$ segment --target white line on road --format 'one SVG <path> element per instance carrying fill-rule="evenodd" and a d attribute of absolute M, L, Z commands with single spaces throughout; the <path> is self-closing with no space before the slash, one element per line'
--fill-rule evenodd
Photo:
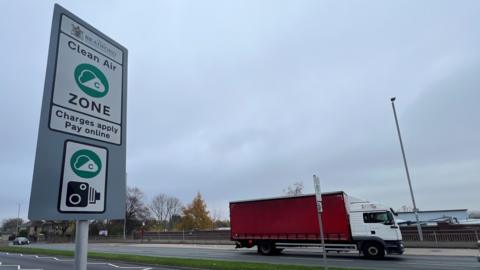
<path fill-rule="evenodd" d="M 111 263 L 103 262 L 87 262 L 87 264 L 96 265 L 106 265 L 110 266 L 114 268 L 123 269 L 135 269 L 146 270 L 150 270 L 153 268 L 147 267 L 127 266 L 119 266 Z M 41 257 L 37 255 L 25 255 L 21 253 L 15 253 L 11 254 L 11 253 L 6 252 L 2 254 L 11 256 L 13 255 L 17 255 L 23 257 L 28 257 L 26 256 L 32 257 L 38 259 L 52 259 L 52 260 L 65 262 L 68 261 L 73 261 L 73 259 L 60 259 L 56 257 Z M 44 270 L 42 269 L 24 269 L 27 270 Z M 24 270 L 19 266 L 19 264 L 17 269 L 22 270 Z M 0 267 L 4 266 L 8 266 L 6 265 L 2 265 L 0 261 Z M 11 267 L 14 266 L 18 266 L 16 265 L 7 265 Z"/>
<path fill-rule="evenodd" d="M 455 264 L 457 265 L 441 264 L 437 263 L 433 263 L 415 262 L 417 263 L 409 262 L 401 262 L 398 264 L 409 265 L 421 266 L 438 267 L 449 267 L 449 269 L 454 269 L 458 267 L 467 268 L 471 268 L 478 269 L 478 265 L 472 265 L 464 264 L 464 263 L 461 265 Z"/>
<path fill-rule="evenodd" d="M 97 262 L 91 262 L 93 263 L 88 263 L 86 264 L 97 265 L 107 265 L 115 268 L 124 269 L 136 269 L 147 270 L 151 270 L 152 268 L 139 267 L 133 266 L 119 266 L 109 263 L 104 263 L 100 262 L 96 263 Z"/>
<path fill-rule="evenodd" d="M 21 266 L 19 265 L 3 265 L 1 261 L 0 264 L 0 268 L 5 267 L 17 267 L 17 270 L 44 270 L 42 269 L 31 269 L 21 268 Z"/>

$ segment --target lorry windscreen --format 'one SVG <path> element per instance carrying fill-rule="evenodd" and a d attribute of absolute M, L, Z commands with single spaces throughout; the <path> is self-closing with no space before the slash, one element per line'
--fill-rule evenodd
<path fill-rule="evenodd" d="M 363 218 L 365 223 L 382 223 L 387 225 L 391 225 L 394 224 L 394 219 L 392 213 L 388 211 L 384 211 L 386 212 L 377 212 L 365 213 L 363 214 Z"/>

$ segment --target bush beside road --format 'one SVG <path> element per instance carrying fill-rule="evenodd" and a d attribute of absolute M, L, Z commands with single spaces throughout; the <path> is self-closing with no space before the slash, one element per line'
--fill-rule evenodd
<path fill-rule="evenodd" d="M 323 270 L 323 267 L 318 267 L 295 265 L 280 264 L 260 263 L 229 261 L 198 259 L 188 259 L 161 257 L 145 256 L 126 254 L 120 254 L 96 252 L 88 252 L 88 259 L 98 259 L 118 262 L 122 262 L 160 266 L 165 266 L 186 267 L 198 269 L 227 270 Z M 70 257 L 74 257 L 74 252 L 65 250 L 42 249 L 36 248 L 12 247 L 0 247 L 0 251 L 3 252 L 29 254 L 55 256 Z M 351 268 L 335 268 L 329 267 L 329 269 L 336 270 L 347 270 Z"/>

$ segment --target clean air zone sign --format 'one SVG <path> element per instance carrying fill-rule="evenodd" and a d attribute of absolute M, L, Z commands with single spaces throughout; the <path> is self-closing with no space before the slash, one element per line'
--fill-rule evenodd
<path fill-rule="evenodd" d="M 108 168 L 108 150 L 103 148 L 83 144 L 72 141 L 67 141 L 65 147 L 61 186 L 60 190 L 59 211 L 64 212 L 103 212 L 105 208 L 106 168 Z"/>
<path fill-rule="evenodd" d="M 67 16 L 62 14 L 60 31 L 58 41 L 58 54 L 56 63 L 55 76 L 49 127 L 54 130 L 116 144 L 121 144 L 122 112 L 123 53 L 121 49 L 101 38 Z"/>
<path fill-rule="evenodd" d="M 56 4 L 54 8 L 46 75 L 42 104 L 28 216 L 30 220 L 90 220 L 123 219 L 125 215 L 126 185 L 126 108 L 127 49 L 92 26 L 62 7 Z"/>

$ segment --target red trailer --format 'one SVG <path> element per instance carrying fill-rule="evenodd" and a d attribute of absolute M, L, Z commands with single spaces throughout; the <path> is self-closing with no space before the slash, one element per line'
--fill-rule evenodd
<path fill-rule="evenodd" d="M 282 247 L 293 246 L 300 246 L 319 245 L 320 239 L 318 216 L 315 195 L 300 195 L 302 196 L 283 197 L 243 201 L 230 202 L 231 239 L 236 242 L 237 247 L 245 247 L 249 248 L 257 245 L 259 253 L 271 255 L 280 252 Z M 340 248 L 364 250 L 368 247 L 372 247 L 366 242 L 381 243 L 381 245 L 375 245 L 377 253 L 382 253 L 382 258 L 385 250 L 394 252 L 395 250 L 388 245 L 382 237 L 380 230 L 378 235 L 370 236 L 361 236 L 355 231 L 355 237 L 353 237 L 348 196 L 344 192 L 322 193 L 323 208 L 322 219 L 325 242 L 330 245 L 329 249 Z M 364 209 L 359 214 L 386 213 L 378 207 L 373 211 L 365 207 L 359 207 Z M 403 253 L 403 245 L 395 243 L 401 251 L 394 253 Z"/>

